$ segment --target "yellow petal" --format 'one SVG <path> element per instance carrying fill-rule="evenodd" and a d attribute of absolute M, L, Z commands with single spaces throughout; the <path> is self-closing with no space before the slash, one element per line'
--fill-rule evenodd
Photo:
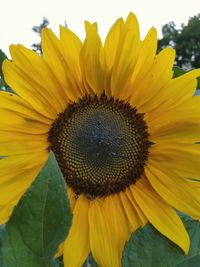
<path fill-rule="evenodd" d="M 188 100 L 183 104 L 179 106 L 173 108 L 161 110 L 163 109 L 159 106 L 154 112 L 147 114 L 146 114 L 145 118 L 146 120 L 151 133 L 159 132 L 163 128 L 167 130 L 168 128 L 173 127 L 174 127 L 174 131 L 176 131 L 176 125 L 183 124 L 190 124 L 188 123 L 196 124 L 200 124 L 200 119 L 199 115 L 200 109 L 200 96 L 195 96 Z M 191 81 L 191 86 L 194 82 L 196 84 L 195 80 Z"/>
<path fill-rule="evenodd" d="M 114 267 L 120 267 L 121 265 L 122 252 L 124 247 L 125 242 L 130 236 L 130 232 L 128 223 L 122 206 L 118 195 L 107 196 L 105 199 L 97 199 L 91 202 L 89 212 L 89 221 L 90 241 L 91 251 L 96 261 L 99 266 Z"/>
<path fill-rule="evenodd" d="M 11 111 L 6 110 L 2 109 L 0 113 L 0 122 L 1 120 L 0 127 L 0 131 L 10 131 L 23 133 L 36 134 L 46 134 L 49 130 L 50 126 L 43 123 L 38 122 L 33 120 L 27 119 L 24 118 L 16 114 Z"/>
<path fill-rule="evenodd" d="M 49 125 L 52 124 L 53 121 L 34 110 L 32 106 L 30 105 L 24 100 L 17 95 L 10 93 L 1 91 L 0 94 L 0 108 L 10 110 L 15 113 L 26 118 L 27 118 L 41 122 L 42 122 Z"/>
<path fill-rule="evenodd" d="M 200 141 L 200 119 L 199 115 L 200 109 L 200 96 L 195 96 L 184 102 L 184 104 L 170 109 L 168 110 L 164 110 L 160 107 L 156 110 L 150 114 L 145 114 L 145 119 L 148 125 L 148 132 L 149 130 L 151 140 L 156 143 L 165 142 L 176 142 L 178 139 L 178 142 L 193 143 Z"/>
<path fill-rule="evenodd" d="M 155 28 L 151 28 L 145 38 L 144 41 L 141 42 L 141 46 L 138 57 L 137 62 L 135 66 L 134 71 L 131 77 L 130 86 L 134 87 L 134 83 L 136 84 L 142 82 L 142 81 L 146 75 L 150 72 L 154 62 L 157 48 L 157 32 Z"/>
<path fill-rule="evenodd" d="M 4 224 L 8 222 L 7 221 L 9 220 L 9 218 L 11 215 L 15 207 L 15 204 L 9 203 L 9 204 L 5 206 L 1 206 L 0 204 L 0 224 Z"/>
<path fill-rule="evenodd" d="M 4 131 L 0 131 L 0 155 L 8 156 L 12 155 L 25 154 L 29 154 L 35 152 L 44 151 L 48 149 L 49 145 L 48 141 L 47 143 L 47 138 L 44 134 L 44 136 L 40 135 L 35 135 L 30 134 L 16 133 Z"/>
<path fill-rule="evenodd" d="M 77 89 L 77 87 L 73 87 L 68 77 L 69 76 L 68 69 L 63 56 L 60 42 L 53 32 L 49 29 L 45 28 L 42 32 L 42 52 L 43 50 L 44 59 L 54 74 L 59 84 L 66 96 L 66 97 L 72 101 L 77 101 L 80 95 L 80 93 Z"/>
<path fill-rule="evenodd" d="M 85 260 L 88 255 L 90 250 L 89 241 L 89 230 L 88 217 L 89 201 L 85 196 L 81 195 L 78 199 L 76 203 L 75 207 L 73 211 L 73 219 L 69 234 L 66 239 L 64 243 L 64 265 L 67 266 L 74 267 L 78 267 L 82 266 Z"/>
<path fill-rule="evenodd" d="M 11 180 L 16 176 L 19 175 L 27 170 L 34 169 L 36 166 L 43 165 L 46 161 L 48 157 L 48 152 L 47 150 L 39 153 L 34 153 L 18 155 L 6 157 L 0 160 L 0 173 L 1 175 L 0 180 L 0 184 L 5 183 Z"/>
<path fill-rule="evenodd" d="M 152 99 L 157 98 L 157 93 L 169 82 L 172 77 L 173 73 L 172 69 L 175 57 L 175 52 L 173 49 L 169 48 L 165 48 L 165 49 L 161 51 L 155 59 L 150 71 L 149 72 L 144 78 L 143 76 L 142 82 L 137 82 L 133 85 L 136 89 L 133 93 L 130 101 L 131 105 L 136 106 L 140 111 L 141 112 L 146 112 L 151 111 L 152 107 L 151 103 Z"/>
<path fill-rule="evenodd" d="M 63 54 L 63 58 L 65 62 L 66 66 L 66 74 L 70 84 L 72 85 L 73 90 L 78 91 L 76 92 L 79 97 L 83 94 L 85 93 L 83 89 L 82 80 L 82 75 L 80 65 L 80 53 L 82 46 L 82 44 L 79 38 L 71 31 L 67 28 L 62 26 L 60 26 L 60 43 Z"/>
<path fill-rule="evenodd" d="M 130 187 L 131 187 L 134 185 L 132 185 L 128 188 L 126 190 L 126 194 L 134 209 L 135 209 L 139 219 L 140 223 L 141 226 L 145 226 L 148 222 L 147 218 L 142 211 L 140 207 L 135 200 L 130 189 Z"/>
<path fill-rule="evenodd" d="M 23 72 L 16 67 L 15 64 L 7 60 L 5 60 L 3 64 L 3 70 L 6 83 L 18 94 L 34 108 L 35 110 L 48 118 L 52 119 L 56 117 L 56 114 L 51 105 L 49 105 L 48 100 L 44 98 L 39 95 L 33 86 L 30 80 L 28 82 L 26 77 L 27 76 L 23 74 Z"/>
<path fill-rule="evenodd" d="M 14 140 L 6 142 L 4 140 L 4 142 L 0 140 L 0 155 L 6 156 L 22 154 L 27 154 L 31 153 L 38 152 L 38 153 L 44 151 L 48 149 L 48 143 L 44 141 L 32 140 L 31 139 L 24 141 L 24 140 L 20 142 L 18 140 Z M 1 132 L 0 135 L 1 137 Z M 13 139 L 15 139 L 14 137 Z"/>
<path fill-rule="evenodd" d="M 162 90 L 158 91 L 156 97 L 151 99 L 151 106 L 155 115 L 159 116 L 159 115 L 164 113 L 170 109 L 177 107 L 180 105 L 184 105 L 184 102 L 189 100 L 193 97 L 196 90 L 197 81 L 196 78 L 200 76 L 200 69 L 196 69 L 188 72 L 187 73 L 176 78 L 171 80 L 171 81 L 162 88 Z M 157 111 L 158 109 L 158 112 L 154 112 Z"/>
<path fill-rule="evenodd" d="M 200 145 L 198 144 L 189 144 L 174 142 L 168 142 L 170 143 L 165 142 L 167 143 L 162 143 L 156 144 L 150 147 L 149 152 L 149 160 L 152 160 L 156 162 L 164 167 L 168 169 L 168 168 L 178 172 L 181 176 L 182 177 L 188 177 L 193 178 L 200 179 Z"/>
<path fill-rule="evenodd" d="M 76 199 L 75 194 L 72 188 L 68 186 L 67 187 L 67 191 L 70 203 L 70 206 L 72 210 L 72 212 L 74 208 L 76 203 Z"/>
<path fill-rule="evenodd" d="M 105 65 L 105 57 L 103 48 L 102 43 L 97 31 L 97 27 L 96 23 L 92 24 L 88 22 L 85 22 L 86 38 L 83 45 L 81 52 L 81 59 L 80 57 L 81 63 L 81 68 L 83 77 L 83 81 L 86 89 L 88 93 L 91 93 L 101 95 L 104 89 L 104 85 Z"/>
<path fill-rule="evenodd" d="M 63 255 L 64 247 L 64 242 L 63 242 L 59 245 L 57 253 L 54 255 L 54 258 L 57 258 Z"/>
<path fill-rule="evenodd" d="M 140 219 L 134 207 L 126 194 L 126 192 L 120 192 L 120 197 L 122 204 L 123 207 L 128 221 L 130 226 L 130 231 L 133 232 L 139 227 L 142 226 Z"/>
<path fill-rule="evenodd" d="M 127 87 L 127 83 L 129 82 L 135 66 L 139 52 L 141 41 L 140 43 L 139 28 L 137 18 L 131 13 L 130 13 L 121 31 L 119 39 L 118 46 L 116 50 L 115 59 L 113 66 L 112 74 L 111 79 L 111 94 L 116 98 L 125 99 L 132 94 L 132 88 Z"/>
<path fill-rule="evenodd" d="M 160 165 L 157 168 L 157 162 L 149 162 L 145 170 L 145 174 L 153 187 L 162 198 L 173 207 L 180 211 L 193 217 L 194 218 L 200 218 L 200 192 L 199 187 L 194 187 L 196 186 L 191 187 L 191 181 L 183 179 L 177 174 L 173 171 L 165 168 Z"/>
<path fill-rule="evenodd" d="M 30 162 L 33 155 L 27 154 L 23 156 L 29 158 L 30 165 L 34 165 L 35 163 L 35 165 L 32 169 L 30 166 L 26 166 L 27 169 L 21 169 L 21 172 L 18 172 L 16 167 L 16 171 L 15 173 L 15 168 L 11 165 L 8 167 L 12 166 L 12 174 L 10 171 L 10 175 L 5 175 L 8 177 L 1 176 L 0 183 L 1 184 L 0 189 L 0 205 L 4 205 L 7 204 L 17 197 L 22 195 L 27 189 L 29 187 L 40 171 L 48 157 L 48 153 L 46 152 L 42 152 L 44 153 L 39 153 L 36 155 L 40 157 L 40 164 L 36 162 L 34 163 Z M 0 164 L 2 160 L 4 164 L 0 165 L 0 174 L 4 172 L 5 172 L 5 165 L 12 162 L 12 158 L 9 158 L 5 163 L 5 159 L 0 159 Z"/>
<path fill-rule="evenodd" d="M 66 98 L 64 93 L 62 89 L 59 85 L 53 73 L 48 66 L 42 57 L 32 50 L 28 49 L 21 45 L 13 45 L 9 47 L 12 58 L 12 62 L 16 67 L 19 73 L 22 77 L 29 85 L 31 87 L 30 91 L 32 94 L 37 92 L 37 96 L 46 101 L 51 105 L 52 103 L 52 108 L 56 109 L 56 111 L 61 112 L 66 105 Z M 18 90 L 17 93 L 23 97 L 24 92 L 23 89 L 13 87 L 13 89 Z"/>
<path fill-rule="evenodd" d="M 178 140 L 179 142 L 188 143 L 188 142 L 193 143 L 199 142 L 200 138 L 200 124 L 197 122 L 188 121 L 186 117 L 185 122 L 184 119 L 180 122 L 178 121 L 174 121 L 174 124 L 172 121 L 168 124 L 162 127 L 162 126 L 158 129 L 153 128 L 149 127 L 150 140 L 154 142 L 154 143 L 169 142 L 175 142 Z"/>
<path fill-rule="evenodd" d="M 18 133 L 14 133 L 11 131 L 7 131 L 1 130 L 0 133 L 0 142 L 8 142 L 17 141 L 23 143 L 23 141 L 26 141 L 33 140 L 37 142 L 47 142 L 48 135 L 39 134 L 35 135 L 34 134 Z"/>
<path fill-rule="evenodd" d="M 119 18 L 111 28 L 105 40 L 104 48 L 105 52 L 107 69 L 109 70 L 112 69 L 115 59 L 118 46 L 119 41 L 122 28 L 124 25 L 123 19 L 121 18 Z"/>
<path fill-rule="evenodd" d="M 157 230 L 176 244 L 187 254 L 189 249 L 190 243 L 188 234 L 184 227 L 184 226 L 181 220 L 178 216 L 173 208 L 164 201 L 162 199 L 154 190 L 149 184 L 145 178 L 143 178 L 137 181 L 136 185 L 132 186 L 131 189 L 133 195 L 135 199 L 149 221 Z"/>
<path fill-rule="evenodd" d="M 124 25 L 123 19 L 121 18 L 119 18 L 111 28 L 105 40 L 104 46 L 106 65 L 106 71 L 104 85 L 105 91 L 107 95 L 111 95 L 111 78 L 112 70 L 115 59 L 118 46 L 120 38 L 122 28 Z"/>
<path fill-rule="evenodd" d="M 42 165 L 38 165 L 40 166 L 35 166 L 35 168 L 34 169 L 30 169 L 23 171 L 21 171 L 21 173 L 17 175 L 13 174 L 13 178 L 6 181 L 3 184 L 1 181 L 0 190 L 0 205 L 4 205 L 8 204 L 14 200 L 17 202 L 18 202 L 21 197 L 27 190 L 30 186 L 31 184 L 37 176 L 40 171 L 42 167 Z"/>

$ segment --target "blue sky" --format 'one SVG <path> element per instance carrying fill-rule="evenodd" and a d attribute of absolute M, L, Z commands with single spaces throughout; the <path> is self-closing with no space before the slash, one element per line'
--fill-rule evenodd
<path fill-rule="evenodd" d="M 110 27 L 118 17 L 126 17 L 130 11 L 134 12 L 137 16 L 140 24 L 142 38 L 151 26 L 155 26 L 160 34 L 161 25 L 173 20 L 178 26 L 182 22 L 187 22 L 188 18 L 200 12 L 200 0 L 175 0 L 119 0 L 47 0 L 37 0 L 33 1 L 27 0 L 1 0 L 0 33 L 0 47 L 8 54 L 8 48 L 11 43 L 21 43 L 28 46 L 37 41 L 37 36 L 31 31 L 32 25 L 37 25 L 42 21 L 42 17 L 45 16 L 50 20 L 50 26 L 56 33 L 58 30 L 59 24 L 64 24 L 65 20 L 69 28 L 78 34 L 83 40 L 84 36 L 84 28 L 83 20 L 98 21 L 100 35 L 104 38 Z"/>

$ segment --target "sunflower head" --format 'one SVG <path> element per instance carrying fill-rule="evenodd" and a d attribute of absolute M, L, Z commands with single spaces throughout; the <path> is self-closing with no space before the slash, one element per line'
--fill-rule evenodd
<path fill-rule="evenodd" d="M 73 214 L 73 222 L 68 236 L 60 248 L 64 256 L 65 266 L 81 266 L 91 251 L 99 266 L 120 267 L 124 243 L 137 228 L 149 222 L 160 232 L 180 247 L 187 253 L 189 249 L 189 238 L 181 220 L 177 215 L 176 209 L 195 218 L 200 218 L 200 185 L 195 181 L 200 179 L 200 151 L 198 142 L 200 138 L 200 99 L 194 95 L 200 70 L 194 70 L 173 80 L 173 66 L 176 52 L 170 48 L 163 49 L 157 56 L 157 34 L 154 28 L 150 29 L 143 41 L 140 39 L 139 28 L 136 18 L 131 12 L 125 21 L 121 18 L 113 24 L 103 44 L 98 33 L 97 24 L 85 23 L 86 37 L 83 43 L 75 34 L 65 27 L 61 27 L 59 39 L 49 28 L 42 31 L 42 57 L 21 45 L 11 45 L 10 50 L 13 61 L 5 60 L 3 66 L 5 81 L 17 94 L 0 92 L 0 154 L 5 156 L 0 162 L 0 222 L 5 223 L 21 197 L 33 181 L 46 161 L 50 150 L 54 152 L 65 179 Z"/>
<path fill-rule="evenodd" d="M 69 104 L 66 110 L 60 114 L 53 124 L 49 132 L 49 136 L 50 148 L 54 151 L 63 174 L 68 185 L 70 185 L 77 194 L 83 193 L 88 196 L 93 197 L 104 196 L 122 191 L 131 184 L 135 183 L 138 178 L 143 174 L 145 162 L 147 159 L 149 145 L 147 127 L 142 114 L 139 113 L 127 103 L 102 94 L 100 97 L 96 96 L 86 96 L 78 101 L 78 103 Z"/>

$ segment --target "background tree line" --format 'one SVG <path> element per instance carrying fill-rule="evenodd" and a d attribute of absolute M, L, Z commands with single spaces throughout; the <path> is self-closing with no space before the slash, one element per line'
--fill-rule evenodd
<path fill-rule="evenodd" d="M 200 14 L 189 18 L 187 24 L 182 24 L 178 30 L 174 22 L 170 22 L 166 24 L 162 27 L 162 32 L 163 38 L 159 40 L 158 47 L 158 51 L 165 47 L 172 47 L 176 49 L 176 65 L 186 70 L 194 68 L 200 68 Z"/>

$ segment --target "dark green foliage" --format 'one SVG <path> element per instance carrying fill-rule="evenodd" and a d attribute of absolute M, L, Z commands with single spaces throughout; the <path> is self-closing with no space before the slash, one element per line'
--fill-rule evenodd
<path fill-rule="evenodd" d="M 173 69 L 174 73 L 173 78 L 175 78 L 180 76 L 186 73 L 186 71 L 179 67 L 174 67 Z"/>
<path fill-rule="evenodd" d="M 90 253 L 87 259 L 83 265 L 83 267 L 98 267 L 98 266 L 93 257 L 91 253 Z"/>
<path fill-rule="evenodd" d="M 0 225 L 0 267 L 4 266 L 3 265 L 3 261 L 2 248 L 3 237 L 5 226 L 4 225 Z"/>
<path fill-rule="evenodd" d="M 186 73 L 187 71 L 179 67 L 175 67 L 173 68 L 174 72 L 173 78 L 179 77 L 180 76 Z M 199 92 L 200 86 L 200 76 L 197 80 L 197 89 Z"/>
<path fill-rule="evenodd" d="M 200 266 L 200 260 L 199 256 L 200 252 L 200 223 L 189 218 L 185 216 L 186 217 L 182 217 L 185 226 L 189 234 L 191 242 L 190 250 L 188 255 L 185 255 L 183 251 L 177 246 L 169 240 L 160 234 L 154 227 L 149 224 L 133 233 L 130 239 L 127 243 L 124 250 L 123 261 L 123 267 L 187 267 L 196 267 Z M 188 266 L 188 260 L 191 263 Z"/>
<path fill-rule="evenodd" d="M 0 90 L 5 90 L 7 85 L 5 83 L 3 74 L 2 69 L 2 65 L 4 60 L 8 58 L 7 57 L 4 52 L 0 49 Z"/>
<path fill-rule="evenodd" d="M 2 68 L 3 62 L 6 58 L 7 60 L 7 57 L 4 52 L 0 49 L 0 91 L 5 91 L 9 92 L 14 93 L 12 89 L 8 86 L 4 80 L 4 78 Z"/>
<path fill-rule="evenodd" d="M 162 31 L 163 37 L 159 42 L 159 50 L 160 50 L 165 47 L 171 46 L 175 48 L 176 50 L 176 65 L 180 67 L 185 69 L 198 68 L 200 67 L 200 14 L 197 15 L 189 18 L 187 25 L 182 24 L 180 29 L 177 29 L 175 24 L 173 23 L 175 22 L 170 22 L 167 24 L 163 26 Z"/>
<path fill-rule="evenodd" d="M 8 58 L 7 57 L 4 52 L 0 49 L 0 74 L 1 80 L 5 81 L 4 80 L 2 69 L 2 65 L 4 60 Z"/>
<path fill-rule="evenodd" d="M 171 266 L 174 267 L 199 267 L 200 265 L 200 255 L 198 255 L 193 257 L 192 257 L 186 261 L 184 261 L 179 264 L 175 266 Z"/>
<path fill-rule="evenodd" d="M 55 261 L 55 267 L 64 267 L 63 259 L 61 256 L 59 259 L 58 257 Z"/>

